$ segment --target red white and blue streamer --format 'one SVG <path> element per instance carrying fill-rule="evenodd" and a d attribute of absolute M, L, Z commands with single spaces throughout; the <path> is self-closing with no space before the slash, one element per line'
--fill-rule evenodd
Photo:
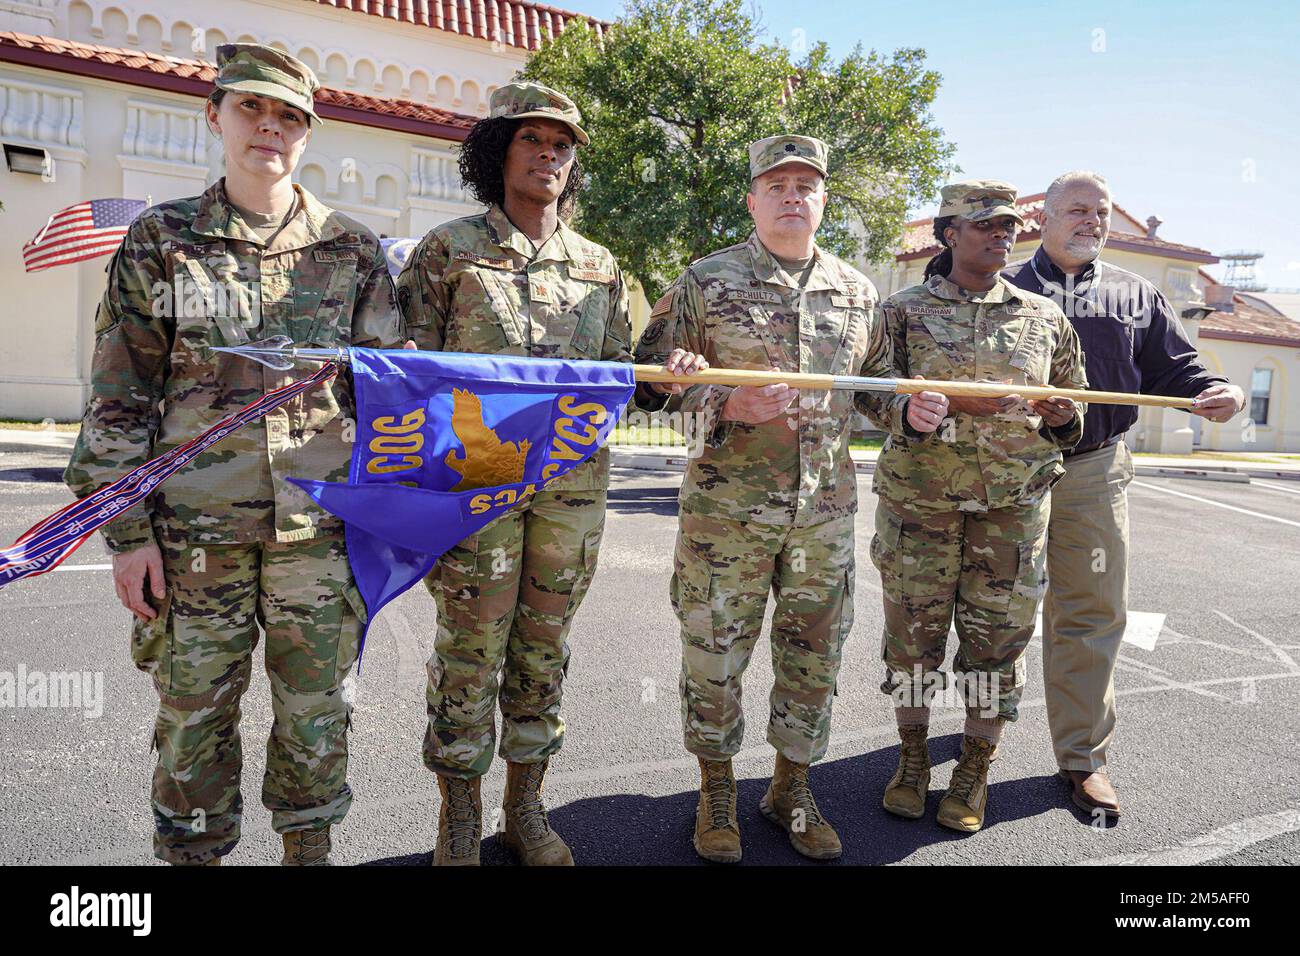
<path fill-rule="evenodd" d="M 14 581 L 50 571 L 71 554 L 98 529 L 143 500 L 164 481 L 235 430 L 260 419 L 274 409 L 333 377 L 339 368 L 333 363 L 324 365 L 310 377 L 276 389 L 223 419 L 198 436 L 133 470 L 118 480 L 71 504 L 33 526 L 11 546 L 0 550 L 0 588 Z"/>

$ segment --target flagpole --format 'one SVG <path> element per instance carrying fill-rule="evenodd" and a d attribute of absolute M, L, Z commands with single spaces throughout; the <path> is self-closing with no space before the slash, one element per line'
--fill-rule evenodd
<path fill-rule="evenodd" d="M 747 386 L 785 384 L 793 388 L 875 391 L 898 394 L 914 394 L 924 391 L 938 392 L 951 397 L 986 397 L 995 398 L 1017 395 L 1027 399 L 1068 398 L 1077 402 L 1183 408 L 1193 408 L 1194 399 L 1178 397 L 988 382 L 973 382 L 938 380 L 876 378 L 751 370 L 710 369 L 685 377 L 664 371 L 661 366 L 633 365 L 637 382 Z"/>
<path fill-rule="evenodd" d="M 1067 398 L 1081 403 L 1126 405 L 1191 409 L 1195 399 L 1179 397 L 1014 384 L 1010 383 L 880 378 L 776 371 L 712 368 L 686 376 L 675 375 L 659 366 L 635 364 L 631 367 L 637 382 L 701 385 L 752 386 L 783 384 L 795 389 L 869 391 L 897 394 L 914 394 L 924 391 L 933 391 L 952 397 L 979 397 L 996 398 L 1017 395 L 1026 399 Z M 245 346 L 213 347 L 212 351 L 238 355 L 285 371 L 298 362 L 333 362 L 347 364 L 350 360 L 347 348 L 305 348 L 292 346 L 283 336 Z M 399 354 L 406 350 L 387 350 Z M 513 360 L 527 357 L 507 356 Z"/>
<path fill-rule="evenodd" d="M 31 245 L 39 245 L 53 222 L 54 215 L 51 215 L 36 237 L 32 240 Z"/>

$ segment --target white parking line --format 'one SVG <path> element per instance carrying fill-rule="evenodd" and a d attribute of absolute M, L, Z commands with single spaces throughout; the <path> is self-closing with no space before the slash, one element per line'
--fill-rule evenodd
<path fill-rule="evenodd" d="M 1235 620 L 1217 608 L 1211 611 L 1222 619 L 1273 650 L 1274 654 L 1279 660 L 1293 669 L 1300 669 L 1295 659 L 1272 640 Z"/>
<path fill-rule="evenodd" d="M 1292 832 L 1300 831 L 1300 810 L 1289 809 L 1277 813 L 1267 814 L 1232 823 L 1189 839 L 1179 846 L 1110 856 L 1081 862 L 1087 866 L 1122 866 L 1141 865 L 1190 866 L 1205 863 L 1240 851 L 1256 843 Z"/>
<path fill-rule="evenodd" d="M 1157 486 L 1138 481 L 1133 481 L 1132 486 L 1176 496 L 1222 508 L 1228 510 L 1299 528 L 1300 522 L 1242 508 L 1199 496 Z"/>
<path fill-rule="evenodd" d="M 1280 484 L 1275 484 L 1257 479 L 1252 479 L 1251 484 L 1258 487 L 1279 492 L 1288 493 L 1296 495 L 1300 495 L 1300 487 L 1290 487 Z"/>

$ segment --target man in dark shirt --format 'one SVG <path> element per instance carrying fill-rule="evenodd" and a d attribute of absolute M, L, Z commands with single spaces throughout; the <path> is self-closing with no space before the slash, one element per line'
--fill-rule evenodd
<path fill-rule="evenodd" d="M 1121 439 L 1138 418 L 1136 406 L 1090 405 L 1079 445 L 1064 454 L 1067 473 L 1053 488 L 1048 540 L 1048 592 L 1044 601 L 1043 658 L 1048 719 L 1061 776 L 1071 782 L 1073 803 L 1093 816 L 1119 817 L 1119 801 L 1106 773 L 1106 759 L 1115 724 L 1113 673 L 1126 626 L 1128 533 L 1126 489 L 1134 474 L 1131 454 Z M 1111 203 L 1106 181 L 1094 173 L 1072 172 L 1057 178 L 1047 190 L 1042 221 L 1042 244 L 1030 260 L 1011 266 L 1003 275 L 1015 286 L 1052 298 L 1065 312 L 1081 337 L 1090 389 L 1195 397 L 1193 414 L 1224 423 L 1245 406 L 1242 389 L 1205 370 L 1166 297 L 1146 279 L 1097 259 L 1109 233 Z"/>

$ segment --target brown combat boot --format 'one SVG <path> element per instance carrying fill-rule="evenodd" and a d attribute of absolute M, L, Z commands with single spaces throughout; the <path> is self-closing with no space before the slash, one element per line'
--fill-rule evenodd
<path fill-rule="evenodd" d="M 482 812 L 479 777 L 461 778 L 437 774 L 441 801 L 439 812 L 437 841 L 431 862 L 433 866 L 476 866 L 480 864 L 480 849 L 482 822 Z"/>
<path fill-rule="evenodd" d="M 772 781 L 760 804 L 760 809 L 764 816 L 787 831 L 792 846 L 802 855 L 815 859 L 837 859 L 842 853 L 841 842 L 831 825 L 822 817 L 811 792 L 808 777 L 809 765 L 792 762 L 778 752 Z"/>
<path fill-rule="evenodd" d="M 898 727 L 901 741 L 898 767 L 885 789 L 882 802 L 884 809 L 896 815 L 911 819 L 920 818 L 924 814 L 928 789 L 931 777 L 931 763 L 928 747 L 928 727 L 924 725 L 906 725 Z"/>
<path fill-rule="evenodd" d="M 937 820 L 941 825 L 963 832 L 976 832 L 982 828 L 987 802 L 987 783 L 990 761 L 995 745 L 990 741 L 964 734 L 960 757 L 951 779 L 950 785 L 938 809 Z"/>
<path fill-rule="evenodd" d="M 507 763 L 507 780 L 504 807 L 504 829 L 500 837 L 501 842 L 515 853 L 521 864 L 528 866 L 573 866 L 574 861 L 570 850 L 558 834 L 551 829 L 541 795 L 548 761 L 528 764 Z"/>
<path fill-rule="evenodd" d="M 332 865 L 329 855 L 332 845 L 330 834 L 330 825 L 316 829 L 296 830 L 282 834 L 284 853 L 282 860 L 282 866 L 327 866 Z"/>
<path fill-rule="evenodd" d="M 700 757 L 701 783 L 693 841 L 694 848 L 700 857 L 711 862 L 727 863 L 741 861 L 742 851 L 737 816 L 737 791 L 731 760 L 712 761 Z"/>

